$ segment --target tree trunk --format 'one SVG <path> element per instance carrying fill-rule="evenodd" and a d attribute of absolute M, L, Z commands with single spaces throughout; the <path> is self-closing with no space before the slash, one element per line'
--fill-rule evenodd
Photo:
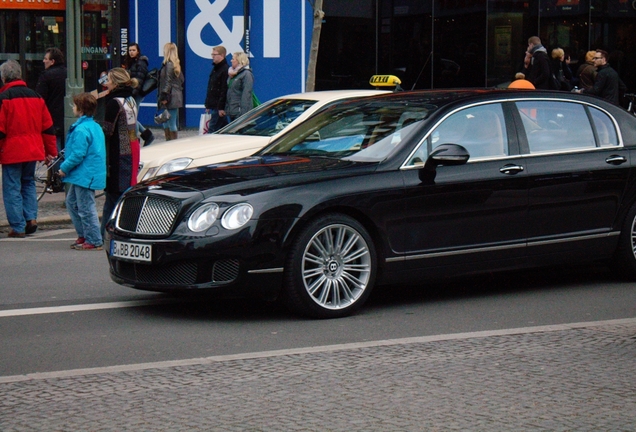
<path fill-rule="evenodd" d="M 312 37 L 310 51 L 307 73 L 306 87 L 305 91 L 310 92 L 315 90 L 316 68 L 318 53 L 322 22 L 324 15 L 322 8 L 323 0 L 314 0 L 312 7 L 313 6 L 314 15 Z"/>

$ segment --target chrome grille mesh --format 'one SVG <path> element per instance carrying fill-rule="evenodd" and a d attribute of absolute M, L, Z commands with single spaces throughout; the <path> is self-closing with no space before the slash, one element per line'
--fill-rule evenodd
<path fill-rule="evenodd" d="M 149 266 L 144 264 L 140 264 L 116 261 L 113 268 L 116 274 L 128 280 L 159 286 L 164 285 L 172 285 L 195 284 L 197 280 L 197 274 L 198 266 L 196 262 L 182 262 L 160 266 Z"/>
<path fill-rule="evenodd" d="M 177 286 L 213 283 L 219 285 L 228 284 L 237 280 L 239 276 L 240 262 L 235 259 L 222 259 L 211 263 L 207 261 L 181 261 L 159 265 L 150 265 L 143 263 L 136 263 L 118 260 L 111 260 L 111 269 L 115 275 L 131 282 L 151 285 L 158 288 L 162 286 Z"/>
<path fill-rule="evenodd" d="M 170 231 L 179 210 L 179 203 L 175 201 L 163 198 L 151 196 L 139 196 L 135 197 L 126 198 L 122 204 L 117 221 L 117 227 L 122 230 L 134 233 L 156 235 L 167 235 Z"/>
<path fill-rule="evenodd" d="M 212 273 L 212 281 L 218 283 L 225 283 L 234 281 L 238 277 L 239 269 L 239 261 L 235 259 L 225 259 L 217 261 L 213 264 Z"/>

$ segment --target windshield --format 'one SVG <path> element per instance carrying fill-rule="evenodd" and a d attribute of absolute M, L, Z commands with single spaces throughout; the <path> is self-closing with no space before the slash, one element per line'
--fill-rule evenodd
<path fill-rule="evenodd" d="M 416 106 L 407 102 L 393 101 L 389 103 L 380 101 L 374 102 L 358 101 L 360 102 L 338 104 L 311 117 L 263 150 L 258 154 L 265 155 L 288 154 L 303 156 L 318 155 L 339 158 L 352 161 L 375 162 L 385 159 L 414 130 L 438 107 L 427 104 Z"/>
<path fill-rule="evenodd" d="M 272 136 L 281 131 L 302 114 L 309 108 L 315 104 L 316 100 L 292 99 L 274 99 L 257 107 L 219 131 L 218 133 L 223 134 L 261 136 Z"/>

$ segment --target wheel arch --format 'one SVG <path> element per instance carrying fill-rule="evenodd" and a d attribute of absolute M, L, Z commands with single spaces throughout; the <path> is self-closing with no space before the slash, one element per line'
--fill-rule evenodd
<path fill-rule="evenodd" d="M 342 214 L 351 217 L 360 223 L 367 231 L 373 241 L 376 258 L 378 278 L 384 269 L 384 258 L 387 254 L 384 239 L 371 219 L 363 212 L 353 207 L 339 205 L 335 206 L 324 207 L 307 213 L 297 220 L 293 226 L 288 232 L 284 240 L 285 257 L 289 254 L 291 246 L 301 230 L 313 221 L 318 218 L 328 214 Z"/>

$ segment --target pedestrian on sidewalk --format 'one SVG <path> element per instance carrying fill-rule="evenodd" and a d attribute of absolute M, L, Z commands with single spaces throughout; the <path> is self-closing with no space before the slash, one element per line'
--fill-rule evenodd
<path fill-rule="evenodd" d="M 79 237 L 70 247 L 77 250 L 101 250 L 103 243 L 95 200 L 95 191 L 104 189 L 106 185 L 106 159 L 105 138 L 101 127 L 93 118 L 97 108 L 97 100 L 89 93 L 82 93 L 73 97 L 73 113 L 78 119 L 69 129 L 65 149 L 65 157 L 60 169 L 59 173 L 65 183 L 70 185 L 66 199 L 66 205 L 72 222 Z"/>
<path fill-rule="evenodd" d="M 44 100 L 53 120 L 56 136 L 56 141 L 58 153 L 64 148 L 64 101 L 66 93 L 66 89 L 67 69 L 65 65 L 65 59 L 61 50 L 57 47 L 47 48 L 43 60 L 44 70 L 40 76 L 36 85 L 35 90 Z"/>
<path fill-rule="evenodd" d="M 8 60 L 0 65 L 0 75 L 3 85 L 0 89 L 0 163 L 2 167 L 2 186 L 3 198 L 7 219 L 11 228 L 8 237 L 24 238 L 26 234 L 33 234 L 37 229 L 37 220 L 38 206 L 35 181 L 35 169 L 37 161 L 51 161 L 57 154 L 55 130 L 53 122 L 44 100 L 37 92 L 28 88 L 25 82 L 21 79 L 22 73 L 20 64 L 14 60 Z"/>
<path fill-rule="evenodd" d="M 609 55 L 606 51 L 597 49 L 593 58 L 597 71 L 594 84 L 591 88 L 586 88 L 580 89 L 576 92 L 595 95 L 601 97 L 620 107 L 620 94 L 627 92 L 627 87 L 621 79 L 616 71 L 609 65 Z"/>
<path fill-rule="evenodd" d="M 254 107 L 253 100 L 253 95 L 254 77 L 249 65 L 249 58 L 245 52 L 236 52 L 232 54 L 231 62 L 231 66 L 228 71 L 228 87 L 226 107 L 225 111 L 228 118 L 228 123 L 249 111 Z"/>
<path fill-rule="evenodd" d="M 159 76 L 157 109 L 162 110 L 167 109 L 170 115 L 169 119 L 163 125 L 165 137 L 166 141 L 173 140 L 178 138 L 178 110 L 184 106 L 183 86 L 184 82 L 184 75 L 181 68 L 177 47 L 174 43 L 169 42 L 165 44 L 163 49 L 164 59 L 163 64 Z"/>
<path fill-rule="evenodd" d="M 225 111 L 225 107 L 227 98 L 227 90 L 228 72 L 229 66 L 226 59 L 226 49 L 222 46 L 217 46 L 212 49 L 211 55 L 213 64 L 209 77 L 205 102 L 206 113 L 210 113 L 211 117 L 209 121 L 208 133 L 212 133 L 220 129 L 227 124 L 227 119 Z"/>
<path fill-rule="evenodd" d="M 123 66 L 128 72 L 131 78 L 136 78 L 138 81 L 138 85 L 133 91 L 133 97 L 139 109 L 144 97 L 139 93 L 148 74 L 148 58 L 141 54 L 141 49 L 137 43 L 131 43 L 128 47 L 128 53 L 124 59 Z M 154 138 L 152 131 L 146 128 L 137 120 L 137 132 L 144 141 L 144 146 L 149 145 L 153 142 Z"/>
<path fill-rule="evenodd" d="M 138 82 L 135 78 L 131 79 L 127 71 L 122 68 L 113 68 L 108 73 L 108 79 L 105 85 L 110 91 L 106 97 L 105 119 L 102 125 L 106 139 L 107 167 L 107 174 L 104 205 L 102 213 L 101 232 L 103 238 L 106 223 L 120 196 L 131 186 L 136 185 L 140 153 L 140 146 L 136 131 L 137 116 L 138 112 L 133 96 L 133 89 L 138 86 Z"/>

